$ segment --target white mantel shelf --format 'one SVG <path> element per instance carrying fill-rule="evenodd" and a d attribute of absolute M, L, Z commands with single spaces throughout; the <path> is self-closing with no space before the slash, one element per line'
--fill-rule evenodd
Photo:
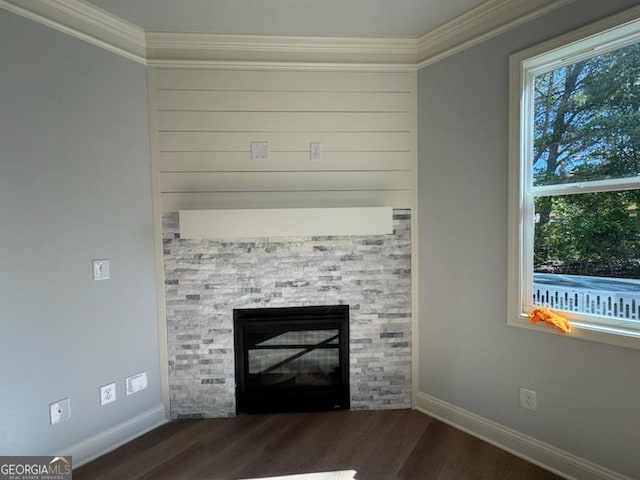
<path fill-rule="evenodd" d="M 181 238 L 240 238 L 263 237 L 375 235 L 393 234 L 393 221 L 392 207 L 360 207 L 358 208 L 296 208 L 274 209 L 229 209 L 207 210 L 180 210 L 179 215 Z"/>

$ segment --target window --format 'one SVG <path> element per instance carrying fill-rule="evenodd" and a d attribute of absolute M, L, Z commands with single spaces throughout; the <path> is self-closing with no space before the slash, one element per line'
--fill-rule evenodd
<path fill-rule="evenodd" d="M 538 328 L 527 323 L 528 312 L 535 306 L 546 306 L 562 312 L 576 328 L 576 336 L 640 348 L 640 9 L 636 8 L 586 28 L 511 57 L 510 167 L 509 324 Z"/>

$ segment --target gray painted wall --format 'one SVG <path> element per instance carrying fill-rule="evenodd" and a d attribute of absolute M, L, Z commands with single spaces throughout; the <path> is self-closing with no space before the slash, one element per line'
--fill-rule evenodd
<path fill-rule="evenodd" d="M 0 9 L 0 337 L 0 454 L 52 454 L 160 405 L 152 217 L 146 75 L 145 67 Z M 70 396 L 72 420 L 53 427 L 49 424 L 48 403 Z M 124 377 L 147 370 L 150 384 L 146 390 L 127 398 L 124 393 Z M 94 257 L 111 259 L 112 280 L 97 282 L 91 280 L 91 261 Z M 100 409 L 98 386 L 116 381 L 118 401 Z"/>
<path fill-rule="evenodd" d="M 633 5 L 636 1 L 612 0 L 579 0 L 555 12 L 419 71 L 419 156 L 420 364 L 419 391 L 423 392 L 637 479 L 640 475 L 640 403 L 640 351 L 555 336 L 506 326 L 507 232 L 508 55 Z M 532 412 L 518 407 L 518 386 L 523 385 L 538 391 L 538 412 Z"/>

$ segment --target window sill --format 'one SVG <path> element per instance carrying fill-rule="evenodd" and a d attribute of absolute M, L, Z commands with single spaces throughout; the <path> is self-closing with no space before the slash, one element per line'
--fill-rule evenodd
<path fill-rule="evenodd" d="M 510 314 L 507 324 L 511 326 L 537 331 L 569 338 L 584 340 L 608 344 L 627 348 L 640 349 L 640 332 L 637 332 L 593 325 L 571 320 L 573 331 L 570 333 L 564 334 L 549 326 L 531 323 L 526 316 L 521 315 L 513 319 Z"/>

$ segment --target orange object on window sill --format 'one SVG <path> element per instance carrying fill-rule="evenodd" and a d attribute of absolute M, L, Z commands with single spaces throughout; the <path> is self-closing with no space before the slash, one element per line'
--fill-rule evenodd
<path fill-rule="evenodd" d="M 545 307 L 536 307 L 531 310 L 529 314 L 529 319 L 532 323 L 536 323 L 539 321 L 543 321 L 548 324 L 551 325 L 563 333 L 570 333 L 572 330 L 569 320 L 555 312 Z"/>

